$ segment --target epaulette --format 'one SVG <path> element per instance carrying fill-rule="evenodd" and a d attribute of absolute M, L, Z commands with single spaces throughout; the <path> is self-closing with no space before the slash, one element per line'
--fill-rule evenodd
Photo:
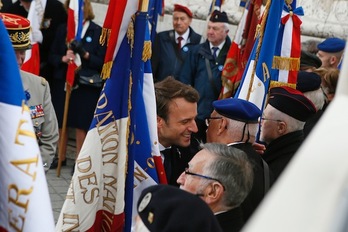
<path fill-rule="evenodd" d="M 41 80 L 41 84 L 44 86 L 46 86 L 46 84 L 47 82 L 45 78 L 41 77 L 40 76 Z"/>

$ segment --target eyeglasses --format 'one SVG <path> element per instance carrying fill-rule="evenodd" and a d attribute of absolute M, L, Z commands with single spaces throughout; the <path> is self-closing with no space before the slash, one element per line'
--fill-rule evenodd
<path fill-rule="evenodd" d="M 224 117 L 219 116 L 221 117 L 210 117 L 205 119 L 205 123 L 207 127 L 209 126 L 210 122 L 210 120 L 217 119 L 221 119 Z"/>
<path fill-rule="evenodd" d="M 199 174 L 190 172 L 188 168 L 185 168 L 185 172 L 184 170 L 185 175 L 190 175 L 195 176 L 206 179 L 211 180 L 217 181 L 218 182 L 222 185 L 224 190 L 225 190 L 225 186 L 223 185 L 221 181 L 215 178 Z"/>
<path fill-rule="evenodd" d="M 282 122 L 282 120 L 270 119 L 262 117 L 261 117 L 259 121 L 260 122 L 264 120 L 273 121 L 278 122 Z"/>

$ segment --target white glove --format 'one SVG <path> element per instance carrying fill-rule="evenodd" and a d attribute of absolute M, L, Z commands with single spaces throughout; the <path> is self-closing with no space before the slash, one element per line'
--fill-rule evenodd
<path fill-rule="evenodd" d="M 39 30 L 34 30 L 33 32 L 32 30 L 32 35 L 33 41 L 31 42 L 35 42 L 42 43 L 43 39 L 43 36 L 41 31 Z"/>

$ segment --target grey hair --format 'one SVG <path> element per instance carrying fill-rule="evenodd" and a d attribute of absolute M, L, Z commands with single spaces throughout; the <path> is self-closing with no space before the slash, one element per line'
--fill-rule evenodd
<path fill-rule="evenodd" d="M 231 208 L 237 207 L 242 203 L 249 193 L 252 187 L 253 183 L 253 171 L 252 166 L 248 159 L 247 155 L 243 151 L 225 144 L 213 143 L 207 143 L 201 146 L 204 149 L 216 158 L 209 164 L 205 165 L 203 170 L 204 174 L 215 178 L 219 180 L 225 188 L 225 193 L 223 196 L 223 200 L 224 206 Z"/>
<path fill-rule="evenodd" d="M 321 110 L 323 107 L 325 103 L 325 97 L 323 92 L 321 88 L 318 89 L 313 91 L 304 92 L 303 94 L 304 94 L 308 99 L 312 101 L 312 102 L 315 106 L 317 110 Z"/>
<path fill-rule="evenodd" d="M 229 121 L 227 128 L 230 133 L 235 134 L 237 133 L 235 132 L 240 132 L 240 138 L 244 137 L 243 136 L 242 132 L 245 125 L 245 122 L 243 122 L 227 118 L 225 119 Z M 246 129 L 244 132 L 245 136 L 246 135 L 249 133 L 252 139 L 251 143 L 254 140 L 258 130 L 258 124 L 256 123 L 248 123 L 247 127 L 246 125 Z"/>

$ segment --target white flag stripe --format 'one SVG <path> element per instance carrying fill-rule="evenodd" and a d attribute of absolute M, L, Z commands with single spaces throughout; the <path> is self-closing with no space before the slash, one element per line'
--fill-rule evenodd
<path fill-rule="evenodd" d="M 29 109 L 25 110 L 21 107 L 0 103 L 0 111 L 7 114 L 0 114 L 0 126 L 1 130 L 0 137 L 0 152 L 1 156 L 0 167 L 1 172 L 0 187 L 2 194 L 0 194 L 0 226 L 4 226 L 9 231 L 40 231 L 44 228 L 45 231 L 54 231 L 54 219 L 45 176 L 40 153 L 30 116 Z M 38 215 L 45 215 L 44 220 Z"/>

